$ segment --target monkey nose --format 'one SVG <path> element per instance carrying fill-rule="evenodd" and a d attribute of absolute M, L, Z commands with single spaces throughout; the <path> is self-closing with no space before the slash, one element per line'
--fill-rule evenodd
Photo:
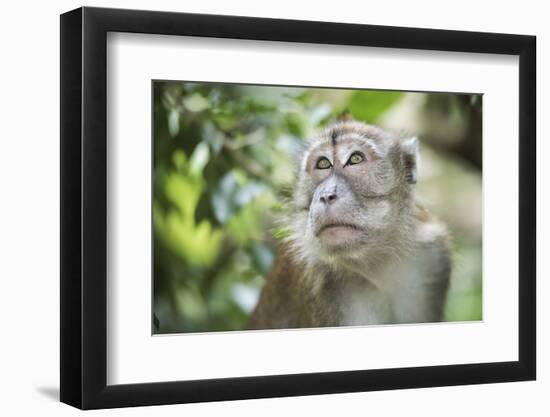
<path fill-rule="evenodd" d="M 329 205 L 333 203 L 337 200 L 337 196 L 335 192 L 329 192 L 331 193 L 326 193 L 321 195 L 320 197 L 320 201 L 324 204 Z"/>

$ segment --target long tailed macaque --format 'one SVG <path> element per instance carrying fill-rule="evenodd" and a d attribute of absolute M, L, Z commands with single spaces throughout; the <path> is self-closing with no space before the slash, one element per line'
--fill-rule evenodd
<path fill-rule="evenodd" d="M 263 329 L 431 322 L 442 321 L 451 267 L 446 228 L 416 201 L 414 190 L 417 177 L 418 146 L 416 138 L 405 139 L 396 134 L 357 121 L 345 120 L 328 127 L 309 143 L 300 161 L 289 221 L 290 236 L 280 245 L 275 262 L 250 321 L 250 329 Z"/>

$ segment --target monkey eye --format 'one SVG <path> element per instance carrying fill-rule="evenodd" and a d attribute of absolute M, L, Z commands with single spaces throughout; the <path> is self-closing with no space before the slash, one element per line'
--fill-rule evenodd
<path fill-rule="evenodd" d="M 357 164 L 363 161 L 364 161 L 364 156 L 361 154 L 356 152 L 351 155 L 348 161 L 348 164 L 351 165 Z"/>
<path fill-rule="evenodd" d="M 316 168 L 319 169 L 327 169 L 331 167 L 332 166 L 330 162 L 327 158 L 322 157 L 317 161 Z"/>

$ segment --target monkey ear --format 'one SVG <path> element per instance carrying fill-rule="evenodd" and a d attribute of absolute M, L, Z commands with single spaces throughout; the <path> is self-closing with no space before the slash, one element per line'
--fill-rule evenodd
<path fill-rule="evenodd" d="M 413 137 L 404 140 L 401 144 L 402 154 L 402 160 L 405 171 L 405 175 L 406 179 L 409 184 L 416 184 L 417 180 L 418 158 L 418 141 L 417 137 Z"/>

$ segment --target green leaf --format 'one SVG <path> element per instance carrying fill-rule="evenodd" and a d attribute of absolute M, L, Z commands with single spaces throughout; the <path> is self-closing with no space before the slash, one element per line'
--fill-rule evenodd
<path fill-rule="evenodd" d="M 210 157 L 210 153 L 208 145 L 204 142 L 200 142 L 196 147 L 192 154 L 190 158 L 190 165 L 189 170 L 191 175 L 197 176 L 201 175 L 204 168 L 208 162 Z"/>
<path fill-rule="evenodd" d="M 198 93 L 195 93 L 190 96 L 184 99 L 183 102 L 185 108 L 191 112 L 196 113 L 203 111 L 209 108 L 210 104 L 208 100 Z"/>
<path fill-rule="evenodd" d="M 187 159 L 185 153 L 180 149 L 178 149 L 173 152 L 172 160 L 175 166 L 178 170 L 182 172 L 186 170 L 188 165 L 187 164 Z"/>
<path fill-rule="evenodd" d="M 355 119 L 371 123 L 376 122 L 380 117 L 384 113 L 390 108 L 402 97 L 403 93 L 397 92 L 369 91 L 355 91 L 352 95 L 347 107 Z"/>
<path fill-rule="evenodd" d="M 178 135 L 180 129 L 179 112 L 175 109 L 171 109 L 169 113 L 168 120 L 168 126 L 169 132 L 172 138 L 173 138 Z"/>
<path fill-rule="evenodd" d="M 257 243 L 252 246 L 252 251 L 253 259 L 255 264 L 258 268 L 261 273 L 265 275 L 269 272 L 272 266 L 274 258 L 274 254 L 271 248 L 265 244 L 261 243 Z"/>
<path fill-rule="evenodd" d="M 220 152 L 223 146 L 225 140 L 225 136 L 210 120 L 206 120 L 203 124 L 201 131 L 201 136 L 202 140 L 208 143 L 216 154 Z"/>

